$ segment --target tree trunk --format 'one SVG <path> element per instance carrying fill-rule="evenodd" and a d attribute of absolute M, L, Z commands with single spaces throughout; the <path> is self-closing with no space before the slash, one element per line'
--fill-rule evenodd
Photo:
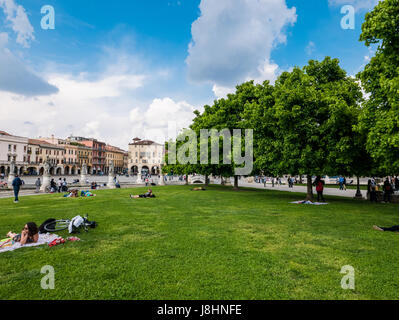
<path fill-rule="evenodd" d="M 185 180 L 185 185 L 186 185 L 190 184 L 188 182 L 188 175 L 186 175 Z"/>
<path fill-rule="evenodd" d="M 239 177 L 238 176 L 234 176 L 234 185 L 233 189 L 235 190 L 239 190 L 238 183 Z"/>
<path fill-rule="evenodd" d="M 221 185 L 225 185 L 225 182 L 222 176 L 220 176 L 221 181 Z"/>
<path fill-rule="evenodd" d="M 209 177 L 207 174 L 205 177 L 205 186 L 208 186 L 209 184 Z"/>
<path fill-rule="evenodd" d="M 313 200 L 313 194 L 312 181 L 312 177 L 311 175 L 307 175 L 307 195 L 306 200 L 310 200 L 309 201 Z"/>
<path fill-rule="evenodd" d="M 302 173 L 300 176 L 299 183 L 302 184 L 303 184 Z"/>

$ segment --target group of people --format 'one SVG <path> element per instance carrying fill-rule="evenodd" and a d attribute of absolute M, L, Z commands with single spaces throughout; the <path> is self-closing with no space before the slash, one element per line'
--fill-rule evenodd
<path fill-rule="evenodd" d="M 382 185 L 383 199 L 384 202 L 391 202 L 391 198 L 395 191 L 399 191 L 399 178 L 397 177 L 393 178 L 391 177 L 387 177 Z M 368 180 L 368 184 L 367 191 L 371 202 L 376 202 L 379 200 L 377 194 L 378 196 L 379 187 L 377 183 L 375 178 L 373 178 Z"/>
<path fill-rule="evenodd" d="M 66 178 L 63 179 L 61 178 L 60 177 L 56 184 L 55 179 L 51 179 L 50 184 L 50 193 L 52 193 L 59 192 L 57 193 L 65 192 L 68 190 Z"/>
<path fill-rule="evenodd" d="M 339 177 L 338 181 L 339 185 L 339 189 L 341 190 L 345 190 L 346 192 L 346 187 L 347 183 L 346 178 L 341 176 L 342 177 Z"/>
<path fill-rule="evenodd" d="M 295 180 L 291 177 L 288 177 L 287 181 L 289 188 L 294 188 L 294 183 L 296 183 L 296 177 Z"/>

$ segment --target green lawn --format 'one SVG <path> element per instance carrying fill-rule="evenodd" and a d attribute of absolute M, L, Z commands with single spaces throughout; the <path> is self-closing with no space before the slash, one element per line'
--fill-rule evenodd
<path fill-rule="evenodd" d="M 324 206 L 295 205 L 288 202 L 303 199 L 303 195 L 274 191 L 249 189 L 236 192 L 220 186 L 211 187 L 206 191 L 192 192 L 188 186 L 154 187 L 157 198 L 130 200 L 130 192 L 141 192 L 145 189 L 98 191 L 95 198 L 68 199 L 57 195 L 23 197 L 17 206 L 11 199 L 0 199 L 0 234 L 5 235 L 9 230 L 19 231 L 25 223 L 33 220 L 39 224 L 48 218 L 70 218 L 78 214 L 88 214 L 100 224 L 98 228 L 80 236 L 84 241 L 62 245 L 54 248 L 43 247 L 27 248 L 0 254 L 0 299 L 263 299 L 399 299 L 399 235 L 392 233 L 385 233 L 372 230 L 372 224 L 389 225 L 399 224 L 398 205 L 376 204 L 348 199 L 327 197 L 331 204 Z M 356 291 L 343 290 L 340 285 L 343 276 L 340 271 L 343 265 L 352 265 L 356 271 Z M 45 264 L 55 267 L 55 290 L 44 290 L 40 288 L 41 269 Z M 63 231 L 62 236 L 69 236 Z"/>

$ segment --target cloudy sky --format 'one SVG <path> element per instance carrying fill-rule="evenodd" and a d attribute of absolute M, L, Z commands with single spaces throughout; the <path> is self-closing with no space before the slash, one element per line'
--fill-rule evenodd
<path fill-rule="evenodd" d="M 135 136 L 161 141 L 168 136 L 168 122 L 174 123 L 177 130 L 188 125 L 193 117 L 193 112 L 234 90 L 235 85 L 250 79 L 260 82 L 267 79 L 273 81 L 282 71 L 306 64 L 309 59 L 322 59 L 327 55 L 341 60 L 341 65 L 352 75 L 361 70 L 372 54 L 363 44 L 358 41 L 365 13 L 373 8 L 379 0 L 140 0 L 93 1 L 89 0 L 0 0 L 0 129 L 16 135 L 31 137 L 50 136 L 66 137 L 71 134 L 94 137 L 125 149 Z M 353 5 L 356 11 L 355 30 L 342 30 L 341 25 L 341 7 L 348 4 Z M 41 9 L 46 4 L 55 8 L 55 30 L 41 28 Z"/>

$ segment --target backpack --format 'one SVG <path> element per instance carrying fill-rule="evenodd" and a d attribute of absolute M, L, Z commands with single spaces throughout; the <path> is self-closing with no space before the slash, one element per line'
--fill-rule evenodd
<path fill-rule="evenodd" d="M 70 234 L 79 233 L 79 229 L 84 223 L 84 219 L 80 216 L 75 216 L 71 221 L 69 225 L 68 230 Z"/>
<path fill-rule="evenodd" d="M 54 223 L 55 224 L 56 220 L 57 219 L 49 218 L 51 219 L 47 219 L 44 223 L 41 224 L 39 228 L 39 232 L 40 234 L 44 234 L 48 232 L 43 228 L 47 225 L 51 227 L 55 227 L 55 225 L 50 225 L 53 221 Z"/>

